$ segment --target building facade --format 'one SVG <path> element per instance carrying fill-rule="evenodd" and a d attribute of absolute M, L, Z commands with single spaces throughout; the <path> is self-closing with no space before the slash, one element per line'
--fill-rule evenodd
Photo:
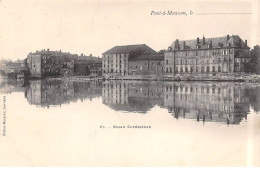
<path fill-rule="evenodd" d="M 147 55 L 154 55 L 158 53 L 146 45 L 145 44 L 141 44 L 139 45 L 134 45 L 120 46 L 116 46 L 105 52 L 102 56 L 102 66 L 103 74 L 105 78 L 114 78 L 118 76 L 124 76 L 129 75 L 129 61 L 133 58 L 138 56 Z"/>
<path fill-rule="evenodd" d="M 101 76 L 102 74 L 102 60 L 99 58 L 91 60 L 74 60 L 72 61 L 73 65 L 73 75 L 76 76 Z"/>
<path fill-rule="evenodd" d="M 198 38 L 194 40 L 189 40 L 179 41 L 178 39 L 171 44 L 168 49 L 165 53 L 165 75 L 210 75 L 212 76 L 231 73 L 236 73 L 249 72 L 248 64 L 250 61 L 250 49 L 247 45 L 247 40 L 243 41 L 239 36 L 235 35 L 229 36 L 228 34 L 227 36 L 215 38 L 207 38 L 203 37 L 202 39 Z"/>
<path fill-rule="evenodd" d="M 159 54 L 156 54 L 152 55 L 143 55 L 130 58 L 128 64 L 129 62 L 129 75 L 150 75 L 161 76 L 163 75 L 164 63 L 164 56 Z"/>

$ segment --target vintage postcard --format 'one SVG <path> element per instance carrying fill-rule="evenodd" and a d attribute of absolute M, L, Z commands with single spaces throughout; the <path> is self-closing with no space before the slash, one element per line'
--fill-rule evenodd
<path fill-rule="evenodd" d="M 0 167 L 151 167 L 237 167 L 260 166 L 260 10 L 260 1 L 256 0 L 202 0 L 196 1 L 158 0 L 124 1 L 114 0 L 0 0 Z"/>

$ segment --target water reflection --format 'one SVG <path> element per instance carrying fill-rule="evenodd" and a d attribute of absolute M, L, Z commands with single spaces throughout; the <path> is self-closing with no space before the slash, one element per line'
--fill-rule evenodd
<path fill-rule="evenodd" d="M 38 105 L 43 107 L 56 106 L 60 106 L 63 104 L 68 104 L 71 102 L 77 102 L 78 100 L 83 101 L 87 99 L 90 100 L 93 98 L 101 96 L 102 92 L 102 86 L 101 82 L 90 82 L 86 83 L 82 82 L 60 81 L 50 81 L 40 80 L 36 80 L 34 81 L 30 81 L 28 85 L 29 87 L 27 91 L 24 93 L 26 93 L 26 97 L 29 103 L 34 105 Z"/>
<path fill-rule="evenodd" d="M 188 119 L 193 119 L 194 121 L 211 122 L 215 122 L 229 124 L 238 124 L 244 119 L 246 120 L 251 108 L 253 108 L 255 112 L 259 112 L 259 98 L 260 88 L 258 84 L 248 84 L 229 82 L 157 82 L 139 81 L 135 82 L 131 81 L 79 82 L 63 81 L 55 81 L 37 80 L 26 82 L 27 81 L 18 82 L 15 80 L 5 80 L 0 83 L 0 93 L 24 92 L 27 100 L 29 104 L 43 107 L 58 106 L 72 102 L 76 103 L 78 101 L 91 100 L 94 98 L 102 96 L 102 103 L 114 110 L 122 112 L 136 112 L 144 114 L 150 111 L 156 105 L 163 109 L 167 109 L 172 116 L 177 119 L 183 118 Z"/>
<path fill-rule="evenodd" d="M 142 82 L 120 81 L 105 81 L 107 82 L 103 82 L 103 86 L 102 97 L 103 103 L 116 110 L 120 110 L 130 112 L 134 112 L 145 113 L 150 110 L 150 109 L 156 105 L 164 106 L 163 105 L 163 83 L 161 82 Z"/>
<path fill-rule="evenodd" d="M 177 119 L 180 117 L 191 119 L 195 119 L 198 121 L 207 121 L 224 122 L 228 124 L 236 124 L 240 122 L 243 118 L 247 118 L 247 115 L 249 111 L 249 97 L 244 94 L 245 90 L 244 91 L 245 87 L 241 85 L 233 83 L 187 83 L 182 82 L 178 83 L 165 83 L 165 96 L 164 100 L 169 112 Z"/>

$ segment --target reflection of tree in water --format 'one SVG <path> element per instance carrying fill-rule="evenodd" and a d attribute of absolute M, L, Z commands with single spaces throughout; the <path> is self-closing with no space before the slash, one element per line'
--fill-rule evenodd
<path fill-rule="evenodd" d="M 255 87 L 250 87 L 249 85 L 249 87 L 245 89 L 245 93 L 246 97 L 250 98 L 249 99 L 249 102 L 253 109 L 257 112 L 259 112 L 260 110 L 260 88 L 259 86 Z"/>

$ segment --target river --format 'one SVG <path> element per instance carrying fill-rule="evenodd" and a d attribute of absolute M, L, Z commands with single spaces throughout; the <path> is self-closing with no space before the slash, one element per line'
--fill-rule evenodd
<path fill-rule="evenodd" d="M 34 80 L 19 82 L 9 79 L 3 79 L 0 83 L 1 105 L 5 106 L 5 116 L 1 115 L 1 122 L 5 119 L 5 124 L 1 123 L 0 131 L 5 132 L 5 136 L 0 136 L 0 165 L 5 166 L 15 165 L 20 166 L 260 166 L 260 146 L 259 142 L 260 136 L 260 84 L 255 84 L 228 82 L 180 82 L 140 81 L 105 81 L 81 82 Z"/>

